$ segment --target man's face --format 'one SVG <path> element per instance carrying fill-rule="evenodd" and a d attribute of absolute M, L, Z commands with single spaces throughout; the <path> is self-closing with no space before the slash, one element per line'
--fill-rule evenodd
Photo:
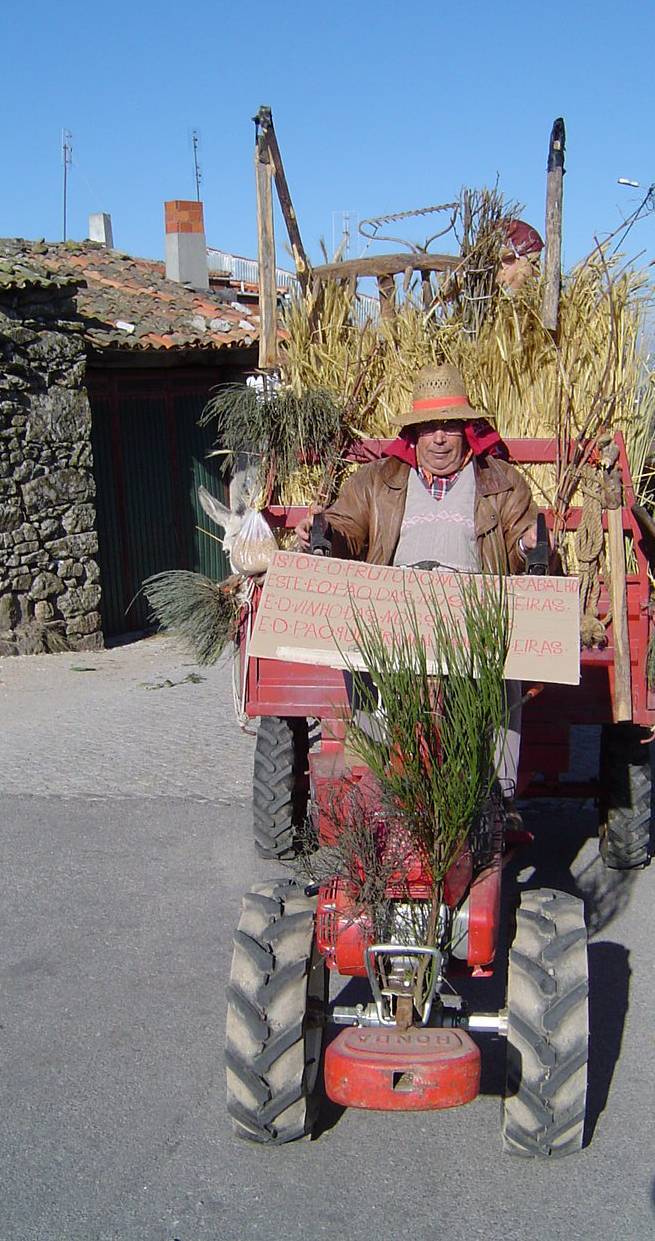
<path fill-rule="evenodd" d="M 437 477 L 447 477 L 457 472 L 463 463 L 468 451 L 464 435 L 464 423 L 460 420 L 441 420 L 417 425 L 416 453 L 418 466 Z"/>
<path fill-rule="evenodd" d="M 511 293 L 520 291 L 527 282 L 539 274 L 539 254 L 533 254 L 521 256 L 510 250 L 504 250 L 501 255 L 499 267 L 496 276 L 496 283 L 505 288 Z"/>

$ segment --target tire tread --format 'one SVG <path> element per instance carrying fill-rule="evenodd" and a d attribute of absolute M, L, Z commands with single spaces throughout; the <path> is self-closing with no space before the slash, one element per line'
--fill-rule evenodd
<path fill-rule="evenodd" d="M 510 952 L 508 984 L 508 1035 L 507 1087 L 503 1107 L 502 1141 L 506 1152 L 526 1157 L 558 1157 L 580 1149 L 583 1143 L 588 1052 L 588 983 L 583 903 L 576 897 L 549 889 L 524 893 L 517 914 L 515 940 Z"/>
<path fill-rule="evenodd" d="M 648 731 L 631 723 L 605 724 L 602 729 L 600 757 L 600 782 L 601 788 L 599 838 L 599 852 L 606 867 L 610 869 L 633 869 L 647 866 L 650 858 L 651 818 L 651 773 L 649 747 L 640 743 L 648 736 Z"/>
<path fill-rule="evenodd" d="M 253 776 L 253 826 L 256 852 L 264 858 L 285 860 L 294 857 L 298 841 L 299 830 L 304 820 L 307 796 L 307 762 L 310 743 L 308 720 L 302 718 L 264 716 L 260 719 L 256 741 Z"/>
<path fill-rule="evenodd" d="M 274 1143 L 293 1141 L 309 1132 L 313 1118 L 320 1048 L 308 1046 L 308 985 L 314 969 L 323 971 L 312 983 L 322 989 L 322 1004 L 326 999 L 326 966 L 315 953 L 313 903 L 293 880 L 280 880 L 244 897 L 242 915 L 234 937 L 235 948 L 228 992 L 228 1015 L 225 1059 L 227 1074 L 227 1106 L 237 1135 L 252 1141 Z"/>

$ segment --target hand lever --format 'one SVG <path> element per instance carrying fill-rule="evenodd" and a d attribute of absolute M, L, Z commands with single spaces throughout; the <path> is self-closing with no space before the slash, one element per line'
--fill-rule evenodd
<path fill-rule="evenodd" d="M 310 532 L 310 553 L 314 555 L 330 556 L 332 549 L 332 541 L 329 532 L 329 525 L 324 515 L 319 513 L 314 516 Z"/>
<path fill-rule="evenodd" d="M 550 548 L 545 518 L 543 513 L 539 513 L 537 519 L 537 540 L 535 548 L 526 550 L 525 554 L 527 567 L 526 572 L 532 575 L 547 575 L 549 568 L 549 560 Z"/>

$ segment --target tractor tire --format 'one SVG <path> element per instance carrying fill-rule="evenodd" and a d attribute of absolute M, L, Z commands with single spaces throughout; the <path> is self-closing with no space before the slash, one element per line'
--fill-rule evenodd
<path fill-rule="evenodd" d="M 263 858 L 284 860 L 294 857 L 305 818 L 308 790 L 307 770 L 309 746 L 308 720 L 300 718 L 262 717 L 257 732 L 254 762 L 253 787 L 253 825 L 256 852 Z"/>
<path fill-rule="evenodd" d="M 647 866 L 650 858 L 651 806 L 651 772 L 649 747 L 640 742 L 649 735 L 649 731 L 631 723 L 605 724 L 602 729 L 600 753 L 600 796 L 599 851 L 606 868 L 623 870 Z"/>
<path fill-rule="evenodd" d="M 509 958 L 507 1002 L 507 1055 L 506 1086 L 502 1119 L 503 1148 L 507 1153 L 528 1157 L 557 1157 L 578 1151 L 582 1148 L 585 1116 L 588 1052 L 588 983 L 587 938 L 582 901 L 573 896 L 549 889 L 524 893 L 516 916 L 516 932 Z"/>
<path fill-rule="evenodd" d="M 227 1107 L 237 1135 L 250 1141 L 282 1144 L 310 1133 L 318 1109 L 327 995 L 327 968 L 314 943 L 315 903 L 290 879 L 259 886 L 245 895 L 236 935 L 228 994 L 226 1041 Z"/>

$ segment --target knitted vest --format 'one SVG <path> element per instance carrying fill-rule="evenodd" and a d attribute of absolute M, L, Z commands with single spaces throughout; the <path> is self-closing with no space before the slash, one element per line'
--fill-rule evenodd
<path fill-rule="evenodd" d="M 394 556 L 394 565 L 411 565 L 426 560 L 438 562 L 443 568 L 464 572 L 479 572 L 480 568 L 475 532 L 474 516 L 475 494 L 475 475 L 473 463 L 469 462 L 453 485 L 442 500 L 435 501 L 415 470 L 410 470 L 404 514 L 398 543 Z"/>

